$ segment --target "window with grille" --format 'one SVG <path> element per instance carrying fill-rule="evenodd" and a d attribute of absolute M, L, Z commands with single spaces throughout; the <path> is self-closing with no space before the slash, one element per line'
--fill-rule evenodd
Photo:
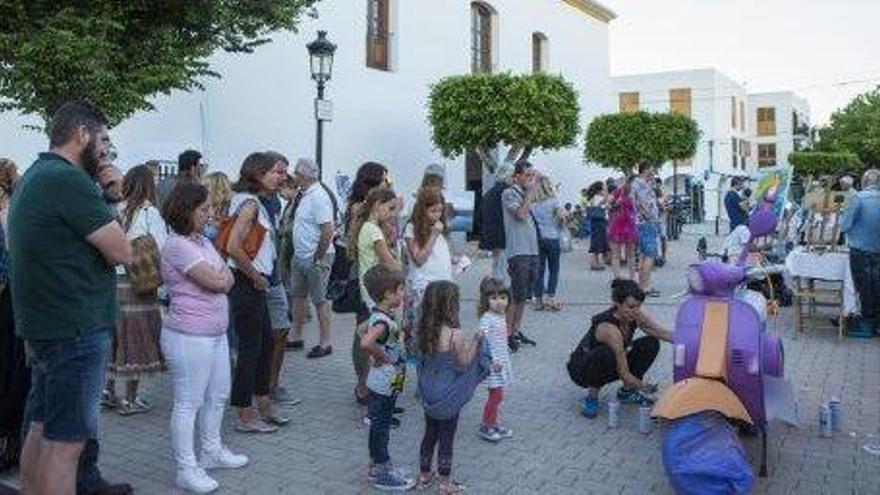
<path fill-rule="evenodd" d="M 732 96 L 730 101 L 731 105 L 731 127 L 735 129 L 737 126 L 737 104 L 736 97 Z"/>
<path fill-rule="evenodd" d="M 691 88 L 676 88 L 669 91 L 670 103 L 670 108 L 671 112 L 690 117 L 691 113 Z"/>
<path fill-rule="evenodd" d="M 758 144 L 758 167 L 768 167 L 776 165 L 776 143 L 770 143 L 768 144 Z"/>
<path fill-rule="evenodd" d="M 367 0 L 367 41 L 366 39 L 367 66 L 375 69 L 387 71 L 390 70 L 389 57 L 389 13 L 391 0 Z"/>
<path fill-rule="evenodd" d="M 487 6 L 480 3 L 474 3 L 471 5 L 472 17 L 472 72 L 477 73 L 492 73 L 492 12 Z"/>
<path fill-rule="evenodd" d="M 757 136 L 771 136 L 776 134 L 776 130 L 775 107 L 762 107 L 757 109 Z"/>
<path fill-rule="evenodd" d="M 639 110 L 639 92 L 625 92 L 619 94 L 619 112 L 635 112 Z"/>
<path fill-rule="evenodd" d="M 535 73 L 545 71 L 548 65 L 548 38 L 542 33 L 536 32 L 532 34 L 532 69 Z"/>

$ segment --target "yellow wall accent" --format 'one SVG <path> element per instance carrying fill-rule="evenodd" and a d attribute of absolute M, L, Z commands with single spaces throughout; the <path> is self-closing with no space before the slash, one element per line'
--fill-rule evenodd
<path fill-rule="evenodd" d="M 583 12 L 591 17 L 604 23 L 608 23 L 617 17 L 617 16 L 614 12 L 598 3 L 590 0 L 562 0 L 566 3 Z"/>

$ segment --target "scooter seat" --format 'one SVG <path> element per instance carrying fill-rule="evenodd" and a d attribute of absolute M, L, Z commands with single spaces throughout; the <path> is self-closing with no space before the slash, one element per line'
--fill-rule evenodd
<path fill-rule="evenodd" d="M 742 403 L 732 391 L 721 381 L 697 377 L 693 377 L 675 383 L 656 404 L 652 412 L 652 416 L 673 420 L 703 411 L 712 410 L 719 412 L 729 418 L 742 420 L 750 424 L 755 424 Z"/>

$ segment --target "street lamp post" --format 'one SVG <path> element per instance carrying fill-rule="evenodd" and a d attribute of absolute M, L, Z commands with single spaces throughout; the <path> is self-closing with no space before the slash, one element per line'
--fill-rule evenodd
<path fill-rule="evenodd" d="M 322 177 L 323 167 L 322 161 L 323 141 L 323 122 L 332 120 L 332 103 L 328 100 L 324 100 L 324 92 L 326 83 L 331 79 L 334 54 L 337 46 L 328 40 L 326 31 L 318 31 L 316 39 L 306 45 L 309 53 L 311 77 L 317 83 L 317 97 L 315 101 L 316 135 L 316 147 L 315 158 L 319 173 L 319 181 Z"/>

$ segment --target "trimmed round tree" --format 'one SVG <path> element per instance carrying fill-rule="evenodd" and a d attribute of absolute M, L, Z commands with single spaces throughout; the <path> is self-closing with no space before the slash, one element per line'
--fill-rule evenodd
<path fill-rule="evenodd" d="M 448 158 L 454 158 L 468 151 L 476 153 L 487 171 L 494 173 L 499 164 L 492 152 L 493 148 L 505 145 L 508 149 L 504 161 L 511 163 L 528 157 L 534 149 L 551 150 L 574 145 L 579 131 L 579 106 L 575 89 L 560 76 L 541 74 L 516 75 L 502 73 L 454 76 L 445 78 L 432 86 L 429 98 L 428 119 L 432 127 L 432 138 L 435 146 Z"/>
<path fill-rule="evenodd" d="M 861 171 L 865 168 L 859 156 L 854 153 L 848 152 L 819 152 L 811 151 L 809 152 L 794 152 L 790 153 L 788 158 L 794 169 L 797 174 L 803 176 L 814 176 L 831 175 L 847 171 L 855 173 Z"/>
<path fill-rule="evenodd" d="M 694 156 L 701 132 L 693 119 L 683 115 L 672 113 L 655 113 L 641 111 L 603 115 L 593 120 L 588 127 L 586 135 L 584 156 L 587 161 L 620 170 L 626 174 L 632 173 L 633 169 L 638 162 L 647 161 L 658 164 L 673 160 L 683 160 Z"/>

